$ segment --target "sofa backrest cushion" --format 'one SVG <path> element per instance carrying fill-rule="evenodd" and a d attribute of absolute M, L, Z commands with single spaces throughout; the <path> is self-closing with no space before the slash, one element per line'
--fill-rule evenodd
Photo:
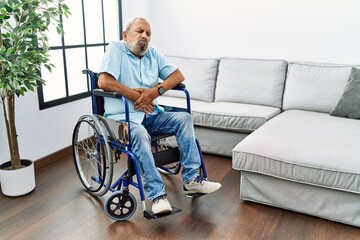
<path fill-rule="evenodd" d="M 215 84 L 217 75 L 219 59 L 210 59 L 190 58 L 171 56 L 166 56 L 170 61 L 178 67 L 183 74 L 185 78 L 184 83 L 191 96 L 191 99 L 209 102 L 213 102 L 214 98 Z M 169 91 L 165 93 L 165 96 L 178 97 L 185 98 L 184 92 L 174 91 Z"/>
<path fill-rule="evenodd" d="M 228 58 L 221 58 L 220 60 L 218 77 L 216 85 L 215 96 L 215 101 L 219 102 L 223 101 L 228 102 L 235 102 L 240 103 L 264 105 L 266 106 L 281 107 L 285 79 L 287 67 L 287 62 L 282 60 L 270 60 L 250 59 Z"/>
<path fill-rule="evenodd" d="M 285 86 L 283 102 L 283 109 L 286 110 L 295 109 L 329 113 L 334 109 L 342 94 L 345 86 L 349 78 L 352 66 L 350 66 L 320 63 L 292 62 L 289 65 Z"/>

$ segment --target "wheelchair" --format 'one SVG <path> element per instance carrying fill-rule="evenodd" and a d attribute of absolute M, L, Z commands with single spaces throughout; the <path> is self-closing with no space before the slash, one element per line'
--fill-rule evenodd
<path fill-rule="evenodd" d="M 155 214 L 146 208 L 145 198 L 138 159 L 132 151 L 131 143 L 130 118 L 128 102 L 119 92 L 106 92 L 100 89 L 97 84 L 98 78 L 98 74 L 88 69 L 81 71 L 90 78 L 92 107 L 92 114 L 86 114 L 80 117 L 74 128 L 72 139 L 73 157 L 77 174 L 82 184 L 89 193 L 94 196 L 99 197 L 105 195 L 109 190 L 111 193 L 104 203 L 104 210 L 111 219 L 118 221 L 122 221 L 127 220 L 132 217 L 137 208 L 137 203 L 135 197 L 130 191 L 129 187 L 131 186 L 138 190 L 140 198 L 142 204 L 143 216 L 148 219 L 155 219 L 181 212 L 181 209 L 172 206 L 173 209 L 171 213 Z M 162 147 L 162 142 L 173 134 L 163 134 L 159 135 L 151 136 L 152 149 L 156 167 L 163 174 L 171 175 L 179 173 L 181 168 L 180 159 L 180 152 L 177 146 L 170 146 Z M 120 99 L 126 110 L 126 121 L 120 122 L 109 118 L 103 117 L 104 111 L 104 97 L 115 98 Z M 125 158 L 127 161 L 127 168 L 123 174 L 113 181 L 113 168 L 115 164 Z M 190 96 L 184 85 L 180 84 L 171 90 L 183 91 L 186 96 L 187 109 L 185 111 L 191 113 Z M 198 172 L 207 178 L 203 157 L 198 140 L 196 141 L 201 161 L 202 162 Z M 188 194 L 187 197 L 194 198 L 201 196 L 203 194 Z M 124 155 L 122 159 L 119 158 Z"/>

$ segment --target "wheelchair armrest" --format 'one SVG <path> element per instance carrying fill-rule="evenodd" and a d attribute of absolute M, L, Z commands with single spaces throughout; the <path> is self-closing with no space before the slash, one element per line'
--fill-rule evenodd
<path fill-rule="evenodd" d="M 180 83 L 173 88 L 170 90 L 182 90 L 186 88 L 186 85 L 182 83 Z"/>
<path fill-rule="evenodd" d="M 187 108 L 186 106 L 186 111 L 191 114 L 191 110 L 190 95 L 186 88 L 186 85 L 182 83 L 177 84 L 174 88 L 168 90 L 170 91 L 171 90 L 175 90 L 184 92 L 184 93 L 186 97 L 186 102 Z"/>
<path fill-rule="evenodd" d="M 108 92 L 101 89 L 94 89 L 93 92 L 94 95 L 104 97 L 116 98 L 120 98 L 123 96 L 118 92 Z"/>

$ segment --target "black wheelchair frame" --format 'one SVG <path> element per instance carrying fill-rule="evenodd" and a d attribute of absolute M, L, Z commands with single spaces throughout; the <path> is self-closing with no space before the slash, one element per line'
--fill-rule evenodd
<path fill-rule="evenodd" d="M 144 218 L 153 219 L 177 213 L 181 211 L 181 209 L 174 207 L 172 212 L 165 214 L 155 214 L 146 208 L 145 197 L 140 171 L 138 158 L 134 154 L 131 149 L 130 113 L 127 99 L 117 92 L 106 92 L 100 89 L 97 84 L 98 78 L 97 73 L 87 69 L 83 70 L 83 74 L 87 74 L 90 79 L 92 96 L 92 114 L 86 114 L 80 117 L 74 129 L 72 140 L 73 152 L 73 156 L 77 174 L 82 184 L 89 193 L 97 197 L 105 195 L 109 191 L 113 192 L 106 200 L 104 204 L 104 209 L 108 216 L 114 220 L 120 221 L 129 219 L 135 213 L 137 206 L 136 200 L 133 194 L 129 190 L 129 186 L 133 186 L 139 190 L 140 199 L 142 204 Z M 154 151 L 153 153 L 156 166 L 161 173 L 166 174 L 178 174 L 181 168 L 181 164 L 179 164 L 180 152 L 177 147 L 172 147 L 159 151 L 159 140 L 172 136 L 172 134 L 163 134 L 161 135 L 150 136 Z M 120 99 L 124 103 L 126 114 L 126 122 L 119 122 L 102 116 L 104 113 L 104 97 Z M 122 154 L 127 154 L 127 169 L 118 179 L 113 182 L 113 165 L 119 161 Z M 183 91 L 186 95 L 187 107 L 186 111 L 191 113 L 190 96 L 184 85 L 181 84 L 171 90 Z M 207 175 L 199 142 L 196 140 L 201 162 L 199 170 L 202 175 L 207 179 Z M 120 141 L 120 135 L 124 130 L 124 124 L 127 124 L 128 132 L 125 141 Z M 187 197 L 192 198 L 196 198 L 200 194 L 188 194 Z M 175 168 L 166 166 L 173 163 L 177 163 Z"/>

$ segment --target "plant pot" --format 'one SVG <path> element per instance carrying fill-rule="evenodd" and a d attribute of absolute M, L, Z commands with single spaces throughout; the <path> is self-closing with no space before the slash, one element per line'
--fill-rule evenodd
<path fill-rule="evenodd" d="M 11 162 L 9 161 L 4 163 L 0 165 L 0 181 L 2 192 L 5 195 L 11 197 L 21 196 L 26 194 L 34 190 L 35 186 L 35 176 L 34 165 L 33 161 L 29 160 L 21 160 L 21 164 L 23 165 L 23 168 L 15 170 L 4 170 L 11 166 Z"/>

